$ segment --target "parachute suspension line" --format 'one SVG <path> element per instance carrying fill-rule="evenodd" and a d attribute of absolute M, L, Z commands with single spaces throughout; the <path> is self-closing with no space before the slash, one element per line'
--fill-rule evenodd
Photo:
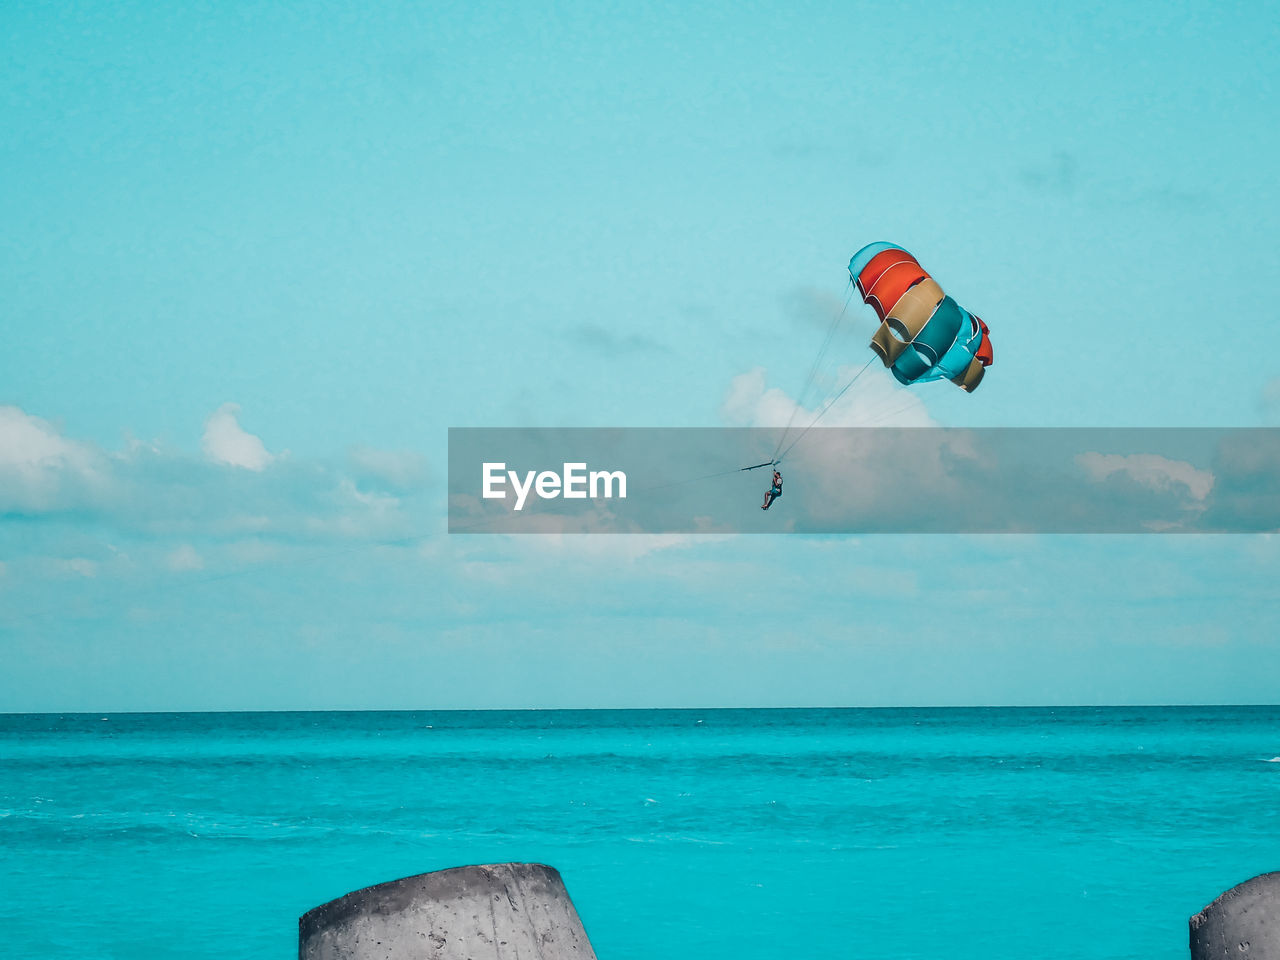
<path fill-rule="evenodd" d="M 916 407 L 920 403 L 913 398 L 910 402 L 880 415 L 867 422 L 866 426 L 872 426 L 889 420 Z"/>
<path fill-rule="evenodd" d="M 669 488 L 706 480 L 729 476 L 761 468 L 775 465 L 775 459 L 766 462 L 694 477 L 641 488 L 634 492 L 645 492 Z"/>
<path fill-rule="evenodd" d="M 779 452 L 783 445 L 808 392 L 821 368 L 826 354 L 833 341 L 839 326 L 847 311 L 856 289 L 852 277 L 850 277 L 849 292 L 839 313 L 835 315 L 829 327 L 825 338 L 811 366 L 803 387 L 797 396 L 792 413 L 773 453 L 773 461 L 779 460 Z"/>
<path fill-rule="evenodd" d="M 822 409 L 816 416 L 780 455 L 775 456 L 775 462 L 780 462 L 821 419 L 870 367 L 879 358 L 873 355 L 867 362 Z"/>
<path fill-rule="evenodd" d="M 892 403 L 884 403 L 870 420 L 866 421 L 864 426 L 875 426 L 892 419 L 901 413 L 911 410 L 916 407 L 921 407 L 925 405 L 914 397 L 910 397 L 907 402 L 891 408 Z"/>

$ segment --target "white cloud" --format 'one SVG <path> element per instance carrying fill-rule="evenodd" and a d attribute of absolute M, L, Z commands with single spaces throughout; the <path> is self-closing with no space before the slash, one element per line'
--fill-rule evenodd
<path fill-rule="evenodd" d="M 413 530 L 440 526 L 425 512 L 441 494 L 411 482 L 423 461 L 408 453 L 383 456 L 367 449 L 357 462 L 376 467 L 405 485 L 389 488 L 369 471 L 353 474 L 354 462 L 342 468 L 320 461 L 299 461 L 266 450 L 260 439 L 240 428 L 235 404 L 225 404 L 205 422 L 202 443 L 204 455 L 195 459 L 158 444 L 127 438 L 121 450 L 112 451 L 62 435 L 55 425 L 12 406 L 0 406 L 0 512 L 35 517 L 82 516 L 108 530 L 168 539 L 155 561 L 171 569 L 195 569 L 208 559 L 182 544 L 199 544 L 195 538 L 252 535 L 352 540 L 398 538 Z M 46 568 L 57 575 L 91 575 L 86 567 L 77 568 Z M 79 546 L 69 548 L 64 556 L 77 556 Z M 223 465 L 239 467 L 229 473 Z"/>
<path fill-rule="evenodd" d="M 516 541 L 514 546 L 524 548 L 531 554 L 562 553 L 571 556 L 583 557 L 593 561 L 606 560 L 634 561 L 661 551 L 686 549 L 702 544 L 732 539 L 735 534 L 591 534 L 555 532 Z"/>
<path fill-rule="evenodd" d="M 204 567 L 204 561 L 200 554 L 190 544 L 182 544 L 167 555 L 166 563 L 170 570 L 177 571 L 186 571 L 199 570 Z"/>
<path fill-rule="evenodd" d="M 243 429 L 236 419 L 241 407 L 234 403 L 225 403 L 206 419 L 200 449 L 213 461 L 258 472 L 264 470 L 275 458 L 266 449 L 261 439 Z"/>
<path fill-rule="evenodd" d="M 1102 481 L 1115 474 L 1121 474 L 1140 484 L 1158 492 L 1171 491 L 1175 485 L 1184 486 L 1194 500 L 1203 501 L 1213 488 L 1215 478 L 1212 472 L 1200 469 L 1185 461 L 1174 460 L 1153 454 L 1139 454 L 1127 455 L 1087 452 L 1077 456 L 1076 460 L 1094 481 Z"/>
<path fill-rule="evenodd" d="M 1260 401 L 1260 406 L 1264 419 L 1269 422 L 1280 422 L 1280 376 L 1268 382 L 1263 388 Z"/>
<path fill-rule="evenodd" d="M 0 406 L 0 509 L 39 511 L 53 509 L 69 500 L 80 502 L 99 490 L 105 480 L 105 462 L 100 453 L 90 446 L 67 439 L 51 424 L 14 406 Z"/>
<path fill-rule="evenodd" d="M 96 577 L 98 572 L 98 565 L 95 561 L 82 557 L 74 557 L 58 561 L 58 566 L 62 571 L 88 578 Z"/>
<path fill-rule="evenodd" d="M 356 446 L 349 451 L 350 464 L 359 472 L 370 476 L 398 489 L 406 489 L 421 485 L 427 478 L 427 461 L 421 454 L 409 451 L 390 451 L 361 446 Z"/>
<path fill-rule="evenodd" d="M 861 365 L 851 365 L 838 368 L 826 394 L 811 407 L 802 406 L 780 388 L 766 388 L 766 372 L 762 367 L 736 376 L 731 383 L 721 407 L 721 417 L 733 426 L 785 428 L 790 424 L 793 438 L 815 421 L 822 427 L 857 427 L 880 426 L 907 427 L 936 426 L 924 404 L 915 393 L 897 384 L 875 361 L 860 374 Z M 856 376 L 852 386 L 823 413 L 823 407 Z"/>
<path fill-rule="evenodd" d="M 53 426 L 40 418 L 29 415 L 16 406 L 0 406 L 0 467 L 11 469 L 33 469 L 55 464 L 81 461 L 84 455 L 77 446 L 61 437 Z"/>
<path fill-rule="evenodd" d="M 343 478 L 340 483 L 340 488 L 344 495 L 349 497 L 358 504 L 376 513 L 383 514 L 396 510 L 400 505 L 400 500 L 394 496 L 373 492 L 362 492 L 350 478 Z"/>

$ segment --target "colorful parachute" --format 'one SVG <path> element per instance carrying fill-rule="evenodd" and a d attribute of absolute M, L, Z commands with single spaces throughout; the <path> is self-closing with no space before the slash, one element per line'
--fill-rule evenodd
<path fill-rule="evenodd" d="M 975 390 L 994 358 L 986 324 L 947 296 L 910 253 L 893 243 L 877 242 L 861 248 L 850 261 L 849 272 L 863 300 L 873 307 L 882 323 L 869 344 L 903 385 L 947 378 L 969 392 Z"/>

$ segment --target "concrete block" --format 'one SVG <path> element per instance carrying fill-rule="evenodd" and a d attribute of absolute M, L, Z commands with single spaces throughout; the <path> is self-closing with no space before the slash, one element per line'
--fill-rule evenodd
<path fill-rule="evenodd" d="M 418 875 L 358 890 L 307 912 L 299 920 L 299 960 L 597 960 L 581 922 L 557 870 L 544 865 L 512 863 L 461 867 Z"/>
<path fill-rule="evenodd" d="M 1280 872 L 1272 872 L 1255 877 L 1227 891 L 1190 919 L 1190 948 L 1192 960 L 1280 960 Z"/>

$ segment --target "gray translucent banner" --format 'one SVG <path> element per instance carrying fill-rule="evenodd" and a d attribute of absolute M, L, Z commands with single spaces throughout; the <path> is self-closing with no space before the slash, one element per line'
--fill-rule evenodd
<path fill-rule="evenodd" d="M 780 463 L 783 495 L 762 511 L 782 431 L 769 429 L 571 428 L 456 428 L 449 430 L 449 531 L 455 533 L 717 533 L 1251 533 L 1280 531 L 1280 429 L 1049 429 L 837 428 L 812 430 Z"/>

